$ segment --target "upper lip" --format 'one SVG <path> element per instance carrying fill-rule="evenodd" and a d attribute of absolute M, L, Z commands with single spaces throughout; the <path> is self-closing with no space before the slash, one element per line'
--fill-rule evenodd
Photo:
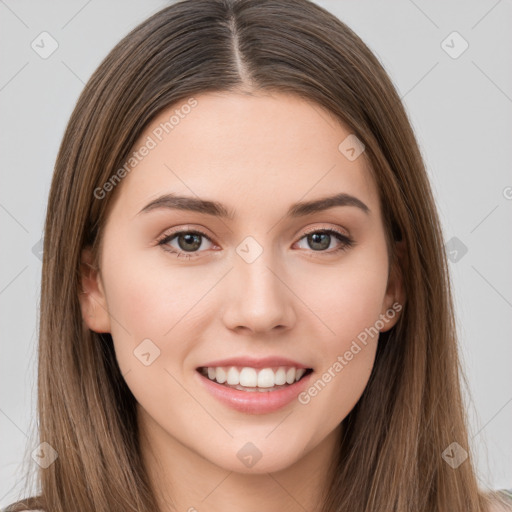
<path fill-rule="evenodd" d="M 291 359 L 280 357 L 275 357 L 255 358 L 247 356 L 241 356 L 221 360 L 217 360 L 206 363 L 198 368 L 207 367 L 226 367 L 233 366 L 259 368 L 257 369 L 285 366 L 308 369 L 309 367 Z"/>

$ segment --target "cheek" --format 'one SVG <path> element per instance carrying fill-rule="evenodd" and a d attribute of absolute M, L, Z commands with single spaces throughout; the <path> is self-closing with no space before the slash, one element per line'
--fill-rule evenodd
<path fill-rule="evenodd" d="M 318 319 L 320 337 L 318 342 L 325 342 L 328 354 L 334 346 L 339 350 L 343 350 L 348 342 L 367 328 L 375 324 L 381 313 L 387 286 L 387 257 L 381 257 L 381 253 L 370 248 L 352 253 L 335 266 L 309 266 L 308 272 L 303 274 L 307 279 L 298 280 L 297 293 L 303 300 L 307 307 L 314 312 Z"/>
<path fill-rule="evenodd" d="M 131 256 L 119 257 L 112 257 L 104 262 L 105 287 L 108 291 L 107 300 L 111 316 L 111 330 L 120 366 L 126 371 L 139 363 L 134 357 L 134 352 L 143 341 L 151 349 L 151 343 L 144 341 L 149 339 L 160 351 L 154 363 L 158 367 L 171 369 L 179 367 L 193 347 L 195 339 L 199 338 L 214 308 L 211 303 L 215 294 L 208 293 L 219 279 L 218 272 L 201 272 L 200 267 L 180 268 L 165 264 L 165 255 L 160 255 L 155 263 L 155 258 L 148 258 L 141 252 L 138 257 L 134 250 Z"/>
<path fill-rule="evenodd" d="M 377 321 L 379 320 L 387 285 L 387 258 L 379 251 L 369 248 L 351 257 L 347 257 L 334 273 L 332 267 L 328 275 L 323 268 L 316 271 L 301 292 L 309 298 L 315 312 L 322 321 L 316 331 L 323 334 L 317 338 L 317 344 L 320 363 L 315 377 L 298 401 L 306 407 L 311 407 L 310 411 L 321 410 L 330 411 L 325 427 L 327 432 L 345 418 L 357 402 L 365 389 L 373 367 L 379 334 Z"/>
<path fill-rule="evenodd" d="M 197 316 L 197 303 L 212 284 L 191 279 L 186 273 L 155 266 L 136 258 L 117 258 L 103 264 L 106 277 L 105 286 L 108 291 L 107 299 L 111 316 L 111 330 L 117 361 L 128 386 L 138 402 L 154 415 L 162 414 L 162 403 L 172 403 L 172 408 L 178 411 L 190 404 L 190 397 L 181 389 L 183 362 L 193 348 L 199 326 L 194 320 Z"/>

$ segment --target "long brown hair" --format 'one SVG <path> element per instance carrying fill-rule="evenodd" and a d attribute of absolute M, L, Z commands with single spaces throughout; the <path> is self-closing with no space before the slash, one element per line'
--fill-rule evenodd
<path fill-rule="evenodd" d="M 161 10 L 133 30 L 111 51 L 87 83 L 72 114 L 58 154 L 47 208 L 42 275 L 38 377 L 39 440 L 52 446 L 59 455 L 53 464 L 38 472 L 39 495 L 19 503 L 11 509 L 42 508 L 50 512 L 102 512 L 159 510 L 139 451 L 135 400 L 119 371 L 110 334 L 92 333 L 82 320 L 79 299 L 81 250 L 91 245 L 97 260 L 102 229 L 117 189 L 99 200 L 95 192 L 122 166 L 143 130 L 157 114 L 171 105 L 208 91 L 264 90 L 296 94 L 329 110 L 362 141 L 380 199 L 392 261 L 397 262 L 396 241 L 403 241 L 404 249 L 399 261 L 407 300 L 397 325 L 380 336 L 373 372 L 360 400 L 346 418 L 322 511 L 377 512 L 484 512 L 488 499 L 477 483 L 467 432 L 450 283 L 441 228 L 421 154 L 399 96 L 379 61 L 353 31 L 326 10 L 307 0 L 184 0 Z M 470 454 L 456 470 L 441 455 L 455 441 Z"/>

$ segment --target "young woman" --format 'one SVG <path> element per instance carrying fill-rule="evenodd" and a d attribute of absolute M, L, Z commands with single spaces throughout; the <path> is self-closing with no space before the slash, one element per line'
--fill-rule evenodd
<path fill-rule="evenodd" d="M 71 117 L 56 163 L 47 212 L 43 262 L 38 385 L 40 448 L 39 495 L 16 503 L 8 510 L 83 511 L 219 511 L 244 510 L 337 512 L 477 512 L 506 510 L 505 496 L 479 487 L 470 448 L 460 388 L 460 375 L 451 293 L 441 229 L 421 155 L 402 104 L 386 72 L 364 43 L 340 20 L 308 0 L 185 0 L 164 9 L 137 27 L 114 48 L 88 82 Z"/>

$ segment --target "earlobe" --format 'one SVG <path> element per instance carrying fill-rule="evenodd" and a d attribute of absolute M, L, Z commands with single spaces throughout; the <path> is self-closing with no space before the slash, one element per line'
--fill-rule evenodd
<path fill-rule="evenodd" d="M 90 330 L 100 333 L 110 333 L 110 318 L 103 286 L 98 268 L 94 266 L 93 254 L 91 248 L 87 247 L 82 252 L 80 270 L 81 289 L 79 294 L 79 298 L 82 314 L 82 318 Z"/>
<path fill-rule="evenodd" d="M 385 327 L 379 331 L 384 332 L 392 328 L 398 322 L 406 300 L 403 280 L 405 260 L 405 241 L 395 242 L 396 257 L 391 267 L 388 284 L 381 314 L 386 317 Z"/>

